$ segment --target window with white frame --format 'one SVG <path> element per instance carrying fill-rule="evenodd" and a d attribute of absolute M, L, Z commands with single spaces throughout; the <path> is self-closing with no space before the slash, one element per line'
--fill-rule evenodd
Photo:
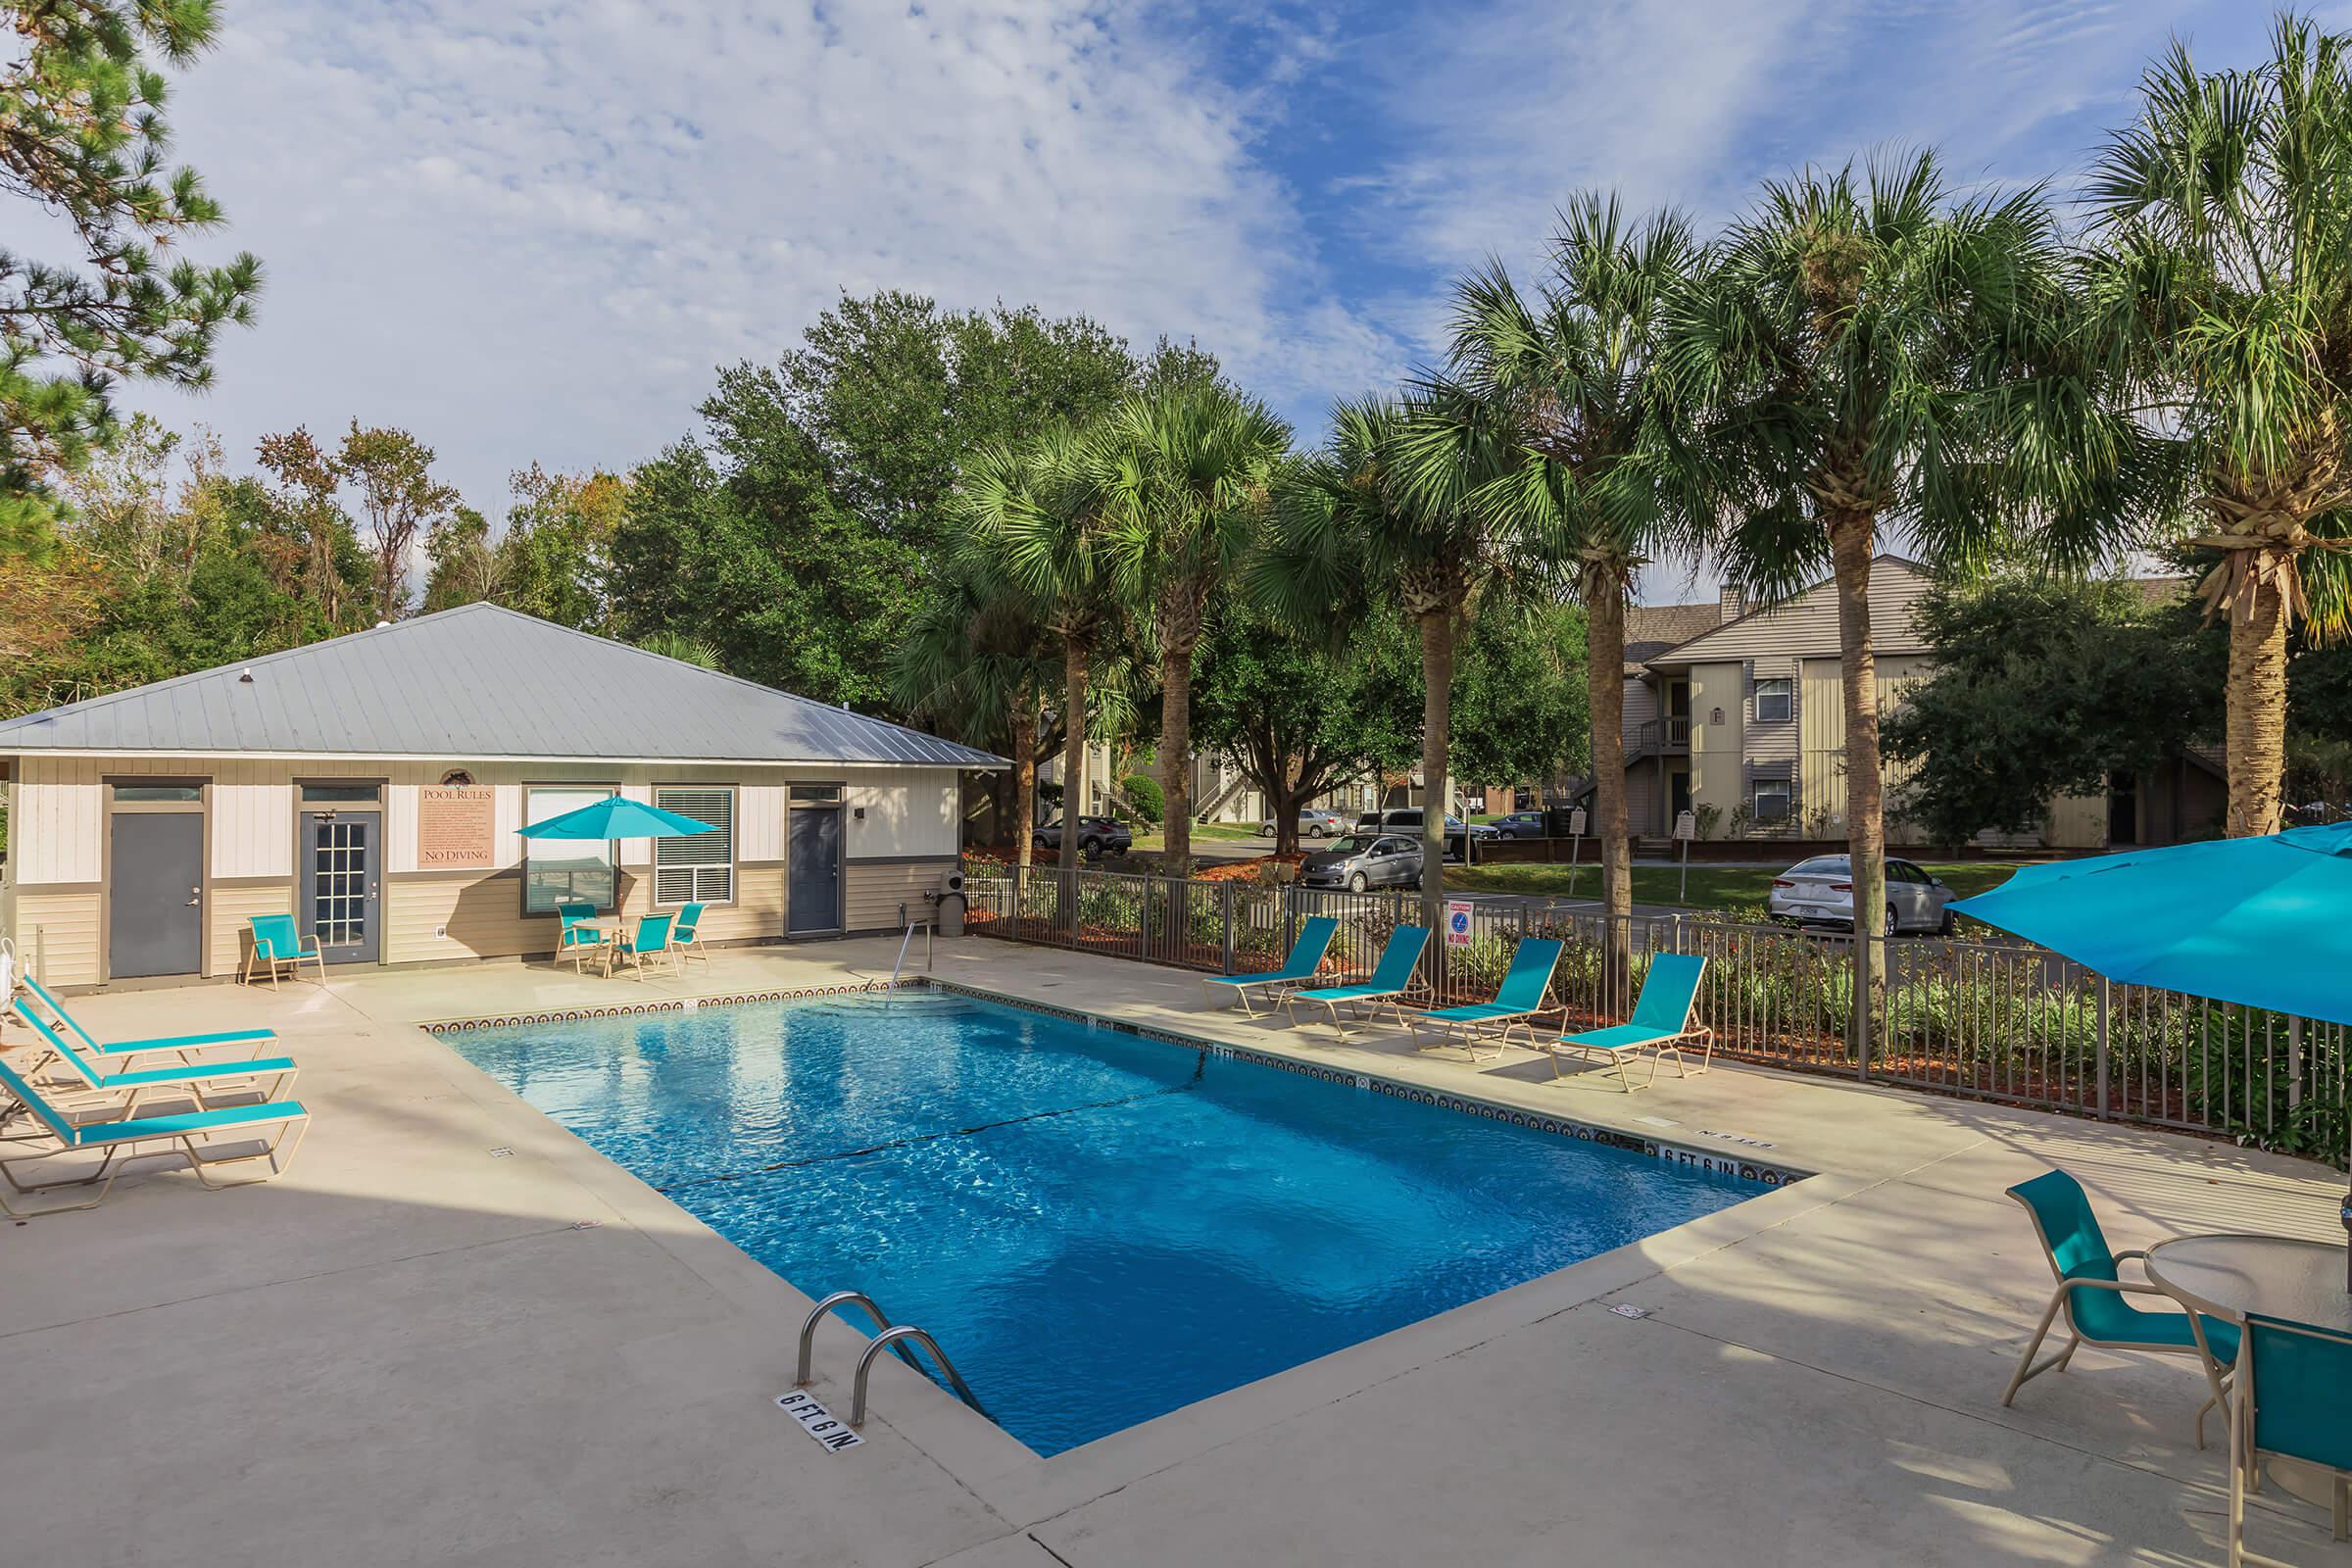
<path fill-rule="evenodd" d="M 1758 778 L 1753 782 L 1751 800 L 1751 814 L 1757 825 L 1777 825 L 1786 823 L 1789 819 L 1791 808 L 1791 783 L 1787 777 L 1774 778 Z"/>
<path fill-rule="evenodd" d="M 735 789 L 727 786 L 658 786 L 653 793 L 656 808 L 710 824 L 716 831 L 695 835 L 655 838 L 655 903 L 665 906 L 732 903 L 734 888 L 734 826 Z"/>
<path fill-rule="evenodd" d="M 1788 678 L 1758 678 L 1755 687 L 1755 720 L 1760 723 L 1788 722 L 1792 712 L 1792 681 Z"/>
<path fill-rule="evenodd" d="M 611 912 L 615 906 L 617 884 L 614 841 L 531 838 L 524 841 L 523 914 L 532 915 L 555 913 L 560 905 L 578 903 L 591 905 L 597 912 Z M 525 824 L 535 824 L 596 804 L 617 792 L 614 786 L 591 784 L 553 786 L 530 785 L 525 789 Z"/>

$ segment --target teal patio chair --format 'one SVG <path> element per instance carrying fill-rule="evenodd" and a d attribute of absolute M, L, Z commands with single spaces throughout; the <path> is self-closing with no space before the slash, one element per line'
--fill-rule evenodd
<path fill-rule="evenodd" d="M 2352 1506 L 2352 1336 L 2316 1326 L 2249 1313 L 2239 1340 L 2235 1367 L 2229 1567 L 2292 1568 L 2287 1562 L 2244 1548 L 2244 1499 L 2264 1454 L 2298 1460 L 2329 1470 L 2330 1528 L 2334 1541 L 2346 1541 Z"/>
<path fill-rule="evenodd" d="M 2062 1170 L 2052 1170 L 2006 1190 L 2029 1213 L 2058 1284 L 2001 1399 L 2008 1407 L 2024 1383 L 2051 1369 L 2064 1370 L 2079 1345 L 2195 1358 L 2206 1377 L 2211 1395 L 2195 1413 L 2195 1444 L 2204 1447 L 2204 1414 L 2214 1408 L 2230 1414 L 2228 1366 L 2239 1356 L 2239 1334 L 2234 1325 L 2185 1310 L 2146 1311 L 2132 1303 L 2131 1297 L 2156 1297 L 2178 1309 L 2178 1300 L 2155 1284 L 2122 1282 L 2118 1265 L 2145 1257 L 2143 1250 L 2113 1253 L 2081 1184 Z M 2033 1360 L 2062 1311 L 2071 1334 L 2064 1349 L 2038 1363 Z"/>
<path fill-rule="evenodd" d="M 269 914 L 250 917 L 250 945 L 240 974 L 241 982 L 251 984 L 256 967 L 265 968 L 274 990 L 277 986 L 281 966 L 291 966 L 297 979 L 302 961 L 317 964 L 319 983 L 325 984 L 323 957 L 315 934 L 305 943 L 292 914 Z"/>
<path fill-rule="evenodd" d="M 575 972 L 583 972 L 583 960 L 602 953 L 608 944 L 601 930 L 584 922 L 592 921 L 597 915 L 597 906 L 587 902 L 560 902 L 556 907 L 560 922 L 558 961 L 568 956 L 574 963 Z"/>
<path fill-rule="evenodd" d="M 308 1112 L 298 1102 L 278 1101 L 151 1116 L 96 1116 L 55 1104 L 0 1057 L 0 1090 L 32 1115 L 38 1131 L 0 1139 L 0 1211 L 22 1220 L 100 1205 L 128 1160 L 172 1154 L 183 1159 L 207 1188 L 220 1189 L 269 1180 L 288 1167 L 307 1125 Z M 97 1152 L 99 1164 L 82 1174 L 28 1181 L 20 1178 L 19 1169 L 78 1152 Z M 22 1208 L 10 1198 L 34 1198 L 66 1187 L 97 1188 L 87 1201 Z M 266 1174 L 233 1181 L 215 1180 L 215 1169 L 266 1163 Z M 244 1135 L 224 1148 L 213 1141 L 226 1135 Z"/>
<path fill-rule="evenodd" d="M 1497 1030 L 1493 1043 L 1497 1058 L 1513 1028 L 1526 1028 L 1532 1045 L 1534 1036 L 1531 1019 L 1544 1006 L 1549 983 L 1562 951 L 1562 942 L 1549 939 L 1522 938 L 1517 945 L 1507 971 L 1492 1001 L 1426 1011 L 1410 1021 L 1418 1049 L 1459 1046 L 1476 1061 L 1478 1045 L 1487 1031 Z M 1425 1028 L 1436 1037 L 1427 1041 L 1418 1039 Z"/>
<path fill-rule="evenodd" d="M 1348 1031 L 1341 1009 L 1344 1005 L 1353 1014 L 1359 1007 L 1366 1018 L 1376 1017 L 1384 1004 L 1394 1011 L 1401 1025 L 1405 1021 L 1400 1000 L 1419 987 L 1417 968 L 1430 934 L 1427 927 L 1400 924 L 1391 932 L 1372 975 L 1364 982 L 1346 986 L 1291 991 L 1282 1000 L 1293 1025 L 1297 1022 L 1297 1006 L 1302 1003 L 1325 1009 L 1335 1029 L 1344 1036 Z"/>
<path fill-rule="evenodd" d="M 79 1109 L 102 1098 L 119 1115 L 128 1115 L 144 1100 L 155 1095 L 192 1099 L 200 1109 L 209 1109 L 232 1095 L 239 1099 L 276 1100 L 297 1075 L 298 1067 L 290 1057 L 259 1057 L 131 1070 L 108 1070 L 107 1063 L 87 1056 L 69 1035 L 36 1012 L 31 997 L 19 997 L 9 1004 L 19 1019 L 30 1027 L 47 1053 L 39 1059 L 64 1063 Z"/>
<path fill-rule="evenodd" d="M 1544 1047 L 1552 1058 L 1555 1080 L 1565 1076 L 1560 1070 L 1560 1056 L 1572 1052 L 1590 1061 L 1596 1054 L 1611 1064 L 1619 1087 L 1628 1093 L 1653 1085 L 1660 1063 L 1669 1055 L 1675 1058 L 1679 1076 L 1690 1076 L 1683 1051 L 1684 1042 L 1694 1042 L 1702 1051 L 1701 1074 L 1710 1068 L 1713 1037 L 1710 1027 L 1692 1025 L 1691 1016 L 1706 960 L 1700 956 L 1659 954 L 1651 956 L 1629 1023 L 1563 1036 Z M 1626 1059 L 1648 1052 L 1649 1071 L 1641 1085 L 1633 1084 L 1625 1067 Z"/>
<path fill-rule="evenodd" d="M 1200 981 L 1206 1001 L 1211 1004 L 1238 998 L 1247 1015 L 1257 1016 L 1250 1002 L 1250 990 L 1264 988 L 1270 1004 L 1283 990 L 1312 983 L 1338 928 L 1334 917 L 1318 915 L 1305 919 L 1283 964 L 1275 970 L 1205 977 Z M 1227 988 L 1223 994 L 1209 990 L 1210 986 Z"/>
<path fill-rule="evenodd" d="M 675 917 L 665 913 L 641 915 L 632 934 L 623 942 L 615 942 L 607 946 L 605 974 L 609 978 L 617 962 L 634 967 L 641 982 L 648 968 L 657 963 L 675 962 L 669 939 Z"/>
<path fill-rule="evenodd" d="M 61 1032 L 77 1040 L 79 1053 L 105 1071 L 131 1067 L 147 1056 L 170 1054 L 186 1063 L 193 1063 L 199 1054 L 230 1054 L 241 1049 L 247 1058 L 259 1054 L 262 1047 L 276 1040 L 272 1030 L 260 1028 L 125 1040 L 102 1043 L 40 983 L 27 976 L 19 976 L 19 983 L 31 999 L 35 999 Z M 40 1071 L 52 1057 L 43 1054 L 26 1067 L 27 1076 Z"/>
<path fill-rule="evenodd" d="M 706 948 L 698 939 L 698 928 L 705 906 L 703 903 L 691 903 L 681 906 L 677 912 L 670 936 L 670 949 L 672 960 L 681 974 L 686 961 L 702 961 L 709 970 L 710 961 Z"/>

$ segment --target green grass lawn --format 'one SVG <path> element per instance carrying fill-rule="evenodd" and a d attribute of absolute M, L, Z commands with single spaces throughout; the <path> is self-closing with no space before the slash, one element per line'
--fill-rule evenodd
<path fill-rule="evenodd" d="M 1196 843 L 1205 840 L 1259 840 L 1259 835 L 1254 825 L 1227 823 L 1196 824 L 1191 835 Z M 1147 832 L 1136 832 L 1133 847 L 1138 851 L 1158 851 L 1164 848 L 1164 834 L 1156 828 Z M 1270 853 L 1272 841 L 1266 841 Z"/>
<path fill-rule="evenodd" d="M 1682 872 L 1674 867 L 1636 866 L 1632 898 L 1639 904 L 1761 912 L 1775 872 L 1774 868 L 1714 866 L 1695 862 L 1689 868 L 1687 893 L 1682 887 Z M 1448 869 L 1446 886 L 1465 890 L 1544 896 L 1598 897 L 1598 865 L 1590 861 L 1578 869 L 1572 888 L 1569 866 L 1552 864 L 1510 864 Z M 1998 861 L 1919 862 L 1965 897 L 1984 892 L 2004 882 L 2016 865 Z"/>

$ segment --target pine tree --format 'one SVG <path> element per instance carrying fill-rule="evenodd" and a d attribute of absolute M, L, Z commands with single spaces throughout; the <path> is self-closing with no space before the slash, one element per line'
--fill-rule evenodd
<path fill-rule="evenodd" d="M 150 58 L 185 67 L 213 40 L 215 22 L 212 0 L 0 0 L 0 14 L 19 41 L 0 65 L 0 192 L 20 198 L 71 226 L 81 254 L 62 266 L 0 250 L 0 553 L 42 555 L 52 540 L 53 477 L 77 470 L 117 434 L 111 388 L 127 378 L 198 387 L 209 382 L 214 342 L 223 322 L 248 323 L 261 281 L 260 264 L 244 253 L 223 267 L 203 267 L 173 250 L 184 233 L 218 226 L 222 215 L 191 168 L 167 168 L 166 79 Z"/>

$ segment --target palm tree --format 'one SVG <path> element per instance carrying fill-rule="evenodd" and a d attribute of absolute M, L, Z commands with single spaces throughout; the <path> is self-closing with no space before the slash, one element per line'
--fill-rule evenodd
<path fill-rule="evenodd" d="M 1962 564 L 2027 524 L 2053 558 L 2080 564 L 2110 545 L 2130 513 L 2141 441 L 2099 402 L 2095 380 L 2067 349 L 2077 322 L 2069 257 L 2039 191 L 1953 202 L 1932 152 L 1768 184 L 1756 208 L 1727 233 L 1707 273 L 1670 307 L 1669 368 L 1704 412 L 1701 440 L 1726 528 L 1722 549 L 1728 575 L 1768 599 L 1790 594 L 1833 567 L 1840 627 L 1847 833 L 1857 912 L 1874 920 L 1885 906 L 1884 808 L 1869 587 L 1883 518 L 1901 517 L 1916 551 L 1935 563 Z M 1858 941 L 1856 1029 L 1867 1028 L 1864 999 L 1879 995 L 1885 954 L 1871 941 Z"/>
<path fill-rule="evenodd" d="M 893 669 L 893 696 L 903 708 L 960 737 L 983 744 L 1005 743 L 1012 761 L 1010 802 L 997 796 L 1001 829 L 1013 832 L 1018 866 L 1031 865 L 1037 813 L 1037 760 L 1053 745 L 1043 712 L 1061 668 L 1060 647 L 1027 596 L 1004 580 L 988 551 L 968 543 L 948 556 L 931 593 L 899 642 Z"/>
<path fill-rule="evenodd" d="M 1587 608 L 1592 771 L 1612 976 L 1628 974 L 1631 932 L 1630 826 L 1624 775 L 1623 657 L 1627 595 L 1635 572 L 1659 548 L 1702 549 L 1710 515 L 1672 383 L 1658 368 L 1665 302 L 1693 275 L 1704 255 L 1682 215 L 1666 211 L 1629 226 L 1614 197 L 1587 192 L 1561 211 L 1552 274 L 1532 302 L 1520 294 L 1498 262 L 1455 283 L 1451 348 L 1446 377 L 1426 383 L 1440 403 L 1467 400 L 1492 405 L 1525 460 L 1509 466 L 1487 502 L 1525 518 L 1526 531 L 1552 541 L 1572 558 L 1578 593 Z M 1439 442 L 1433 453 L 1444 464 L 1452 454 Z"/>
<path fill-rule="evenodd" d="M 2103 248 L 2093 270 L 2107 342 L 2156 422 L 2179 434 L 2202 524 L 2188 542 L 2221 555 L 2198 589 L 2211 613 L 2228 615 L 2230 648 L 2226 707 L 2229 835 L 2266 834 L 2278 829 L 2284 761 L 2288 638 L 2297 621 L 2323 639 L 2352 628 L 2352 35 L 2324 33 L 2306 18 L 2278 19 L 2271 61 L 2252 71 L 2201 74 L 2180 42 L 2144 75 L 2140 118 L 2109 138 L 2086 191 Z"/>
<path fill-rule="evenodd" d="M 1262 405 L 1217 382 L 1192 382 L 1163 393 L 1131 397 L 1115 410 L 1095 436 L 1103 478 L 1103 541 L 1121 588 L 1147 611 L 1161 676 L 1160 770 L 1164 801 L 1164 852 L 1173 875 L 1189 872 L 1192 759 L 1190 709 L 1192 666 L 1213 591 L 1236 571 L 1254 543 L 1267 496 L 1269 478 L 1288 447 L 1290 428 Z"/>
<path fill-rule="evenodd" d="M 1042 430 L 1021 448 L 988 447 L 968 461 L 958 494 L 965 522 L 996 576 L 1027 605 L 1026 612 L 1059 644 L 1062 656 L 1061 721 L 1065 728 L 1063 780 L 1062 910 L 1074 919 L 1077 896 L 1076 819 L 1084 805 L 1090 672 L 1125 632 L 1122 604 L 1103 535 L 1103 477 L 1098 457 L 1075 427 L 1060 423 Z"/>
<path fill-rule="evenodd" d="M 1435 930 L 1443 916 L 1444 817 L 1449 802 L 1450 697 L 1460 633 L 1485 593 L 1539 566 L 1544 554 L 1524 513 L 1485 505 L 1484 494 L 1513 459 L 1508 429 L 1486 405 L 1418 395 L 1403 401 L 1368 400 L 1338 405 L 1329 446 L 1289 466 L 1277 495 L 1278 528 L 1257 565 L 1260 597 L 1302 626 L 1357 594 L 1389 600 L 1400 608 L 1418 633 L 1424 692 L 1421 767 L 1424 784 L 1422 897 L 1424 920 Z"/>

